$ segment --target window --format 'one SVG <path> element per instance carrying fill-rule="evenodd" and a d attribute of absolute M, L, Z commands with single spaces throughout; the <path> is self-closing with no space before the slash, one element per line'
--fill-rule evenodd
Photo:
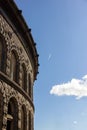
<path fill-rule="evenodd" d="M 0 71 L 2 67 L 2 59 L 3 61 L 2 56 L 2 51 L 3 45 L 2 47 L 2 42 L 0 40 Z"/>
<path fill-rule="evenodd" d="M 30 98 L 31 96 L 31 77 L 29 73 L 28 75 L 28 91 Z"/>
<path fill-rule="evenodd" d="M 16 82 L 18 82 L 18 63 L 16 54 L 13 50 L 11 53 L 11 66 L 10 71 L 11 69 L 11 74 L 10 75 L 12 80 Z"/>
<path fill-rule="evenodd" d="M 18 130 L 18 108 L 16 100 L 13 98 L 11 98 L 8 104 L 8 108 L 7 119 L 7 130 Z"/>
<path fill-rule="evenodd" d="M 3 121 L 2 123 L 3 119 L 3 96 L 1 92 L 0 93 L 0 130 L 2 129 L 2 125 Z"/>
<path fill-rule="evenodd" d="M 22 106 L 21 113 L 21 130 L 26 130 L 27 128 L 27 117 L 26 110 L 25 106 Z"/>
<path fill-rule="evenodd" d="M 29 110 L 29 130 L 31 130 L 31 112 Z"/>
<path fill-rule="evenodd" d="M 27 90 L 27 84 L 26 86 L 27 81 L 27 77 L 26 68 L 24 64 L 22 64 L 22 87 L 26 92 Z"/>
<path fill-rule="evenodd" d="M 6 47 L 4 38 L 0 35 L 0 71 L 5 72 L 6 66 Z"/>

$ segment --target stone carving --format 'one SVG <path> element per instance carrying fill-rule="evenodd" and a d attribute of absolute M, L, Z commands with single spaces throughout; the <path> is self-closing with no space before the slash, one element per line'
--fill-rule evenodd
<path fill-rule="evenodd" d="M 15 98 L 18 104 L 18 109 L 21 110 L 21 108 L 24 104 L 25 108 L 26 106 L 27 116 L 30 110 L 31 112 L 32 116 L 34 112 L 33 108 L 32 108 L 30 103 L 26 100 L 24 96 L 20 94 L 20 93 L 10 86 L 5 83 L 6 82 L 0 81 L 0 88 L 2 95 L 3 93 L 4 101 L 4 108 L 3 113 L 4 111 L 3 120 L 3 124 L 5 128 L 7 121 L 6 113 L 7 115 L 8 108 L 8 104 L 9 100 L 13 97 Z M 20 110 L 18 114 L 19 118 L 19 125 L 20 123 L 20 113 L 21 115 Z"/>
<path fill-rule="evenodd" d="M 21 63 L 25 63 L 27 70 L 27 72 L 32 73 L 32 69 L 30 61 L 28 57 L 27 56 L 27 53 L 24 57 L 23 45 L 22 47 L 21 44 L 18 38 L 15 33 L 15 31 L 14 33 L 12 29 L 2 16 L 1 14 L 0 16 L 0 34 L 2 34 L 5 39 L 7 47 L 7 60 L 10 60 L 10 54 L 12 50 L 15 50 L 17 53 L 19 60 Z M 26 56 L 27 58 L 26 60 Z M 8 64 L 8 61 L 7 62 Z"/>
<path fill-rule="evenodd" d="M 6 74 L 9 78 L 10 76 L 10 72 L 11 58 L 11 54 L 12 50 L 15 50 L 18 56 L 19 66 L 20 64 L 19 73 L 19 85 L 20 85 L 22 81 L 20 80 L 22 80 L 21 75 L 22 77 L 22 73 L 21 68 L 22 64 L 25 64 L 26 68 L 27 76 L 29 73 L 31 77 L 31 81 L 32 87 L 34 79 L 32 66 L 29 58 L 22 45 L 21 44 L 20 40 L 19 39 L 12 28 L 11 27 L 3 17 L 4 16 L 0 15 L 0 34 L 4 37 L 6 46 L 7 53 L 6 64 Z M 27 116 L 29 115 L 29 111 L 33 117 L 34 111 L 31 105 L 27 99 L 20 93 L 11 86 L 6 83 L 5 82 L 0 80 L 0 92 L 2 93 L 3 97 L 4 106 L 3 107 L 3 125 L 2 130 L 6 130 L 7 122 L 8 105 L 9 102 L 12 97 L 16 99 L 18 106 L 18 129 L 20 130 L 21 128 L 21 109 L 23 105 L 26 107 Z M 28 119 L 29 121 L 28 117 L 27 117 L 27 121 L 28 125 L 29 125 Z M 32 95 L 31 98 L 33 99 Z M 28 130 L 28 128 L 27 126 L 27 130 Z M 28 89 L 27 90 L 28 92 Z M 32 93 L 32 90 L 31 91 Z"/>

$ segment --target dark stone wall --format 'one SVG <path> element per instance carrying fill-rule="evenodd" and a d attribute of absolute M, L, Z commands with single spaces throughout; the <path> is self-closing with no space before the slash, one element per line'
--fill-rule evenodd
<path fill-rule="evenodd" d="M 3 97 L 1 91 L 0 93 L 0 130 L 2 129 L 3 116 Z"/>

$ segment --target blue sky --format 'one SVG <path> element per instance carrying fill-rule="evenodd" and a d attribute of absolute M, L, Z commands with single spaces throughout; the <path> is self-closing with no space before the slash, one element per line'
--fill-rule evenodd
<path fill-rule="evenodd" d="M 37 48 L 39 55 L 39 61 L 40 65 L 39 70 L 39 74 L 36 81 L 35 80 L 34 91 L 35 113 L 35 130 L 87 130 L 87 0 L 36 0 L 38 1 L 30 0 L 15 0 L 18 6 L 22 11 L 22 13 L 28 25 L 32 30 L 32 34 L 34 39 L 37 44 Z"/>

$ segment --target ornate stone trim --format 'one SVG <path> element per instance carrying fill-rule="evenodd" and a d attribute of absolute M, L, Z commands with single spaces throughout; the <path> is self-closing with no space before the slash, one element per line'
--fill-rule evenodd
<path fill-rule="evenodd" d="M 15 50 L 17 53 L 19 60 L 20 63 L 24 63 L 26 65 L 27 73 L 28 71 L 31 75 L 32 79 L 34 79 L 33 76 L 33 72 L 29 58 L 26 56 L 25 58 L 24 54 L 25 52 L 22 46 L 21 45 L 20 47 L 21 43 L 14 31 L 12 29 L 2 16 L 1 14 L 0 17 L 0 34 L 2 34 L 5 39 L 7 47 L 7 68 L 6 71 L 8 76 L 9 74 L 9 66 L 10 62 L 9 64 L 10 59 L 10 55 L 12 50 Z"/>
<path fill-rule="evenodd" d="M 27 108 L 26 109 L 27 114 L 26 112 L 27 116 L 30 110 L 33 116 L 34 111 L 33 110 L 33 109 L 30 104 L 25 98 L 23 95 L 22 95 L 16 90 L 9 85 L 2 81 L 0 81 L 0 90 L 3 95 L 4 108 L 3 109 L 3 129 L 6 129 L 7 121 L 7 117 L 8 105 L 9 101 L 12 97 L 15 98 L 18 104 L 18 111 L 19 109 L 18 114 L 18 120 L 19 118 L 18 122 L 19 126 L 18 124 L 19 129 L 21 126 L 20 127 L 21 122 L 20 124 L 21 118 L 21 108 L 23 105 Z"/>

